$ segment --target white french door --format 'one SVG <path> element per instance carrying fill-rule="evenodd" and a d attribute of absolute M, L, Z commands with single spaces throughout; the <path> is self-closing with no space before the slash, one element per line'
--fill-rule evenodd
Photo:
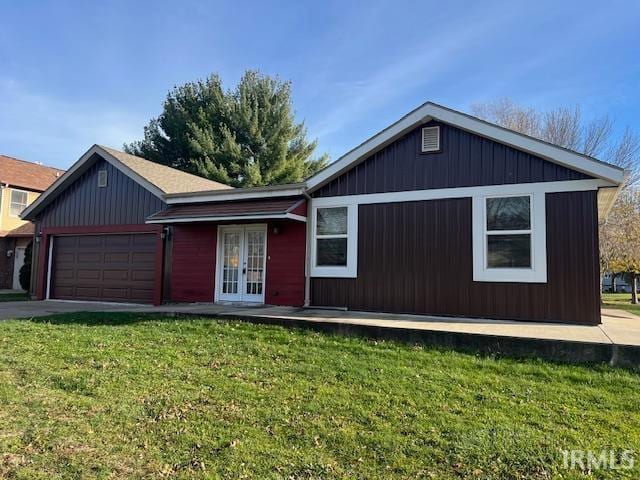
<path fill-rule="evenodd" d="M 249 225 L 245 226 L 219 226 L 219 246 L 217 283 L 218 301 L 231 301 L 264 303 L 266 256 L 266 225 Z"/>

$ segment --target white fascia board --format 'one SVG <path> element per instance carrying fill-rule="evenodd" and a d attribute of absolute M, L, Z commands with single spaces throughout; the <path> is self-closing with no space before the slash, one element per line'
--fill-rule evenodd
<path fill-rule="evenodd" d="M 458 112 L 435 105 L 430 105 L 432 110 L 431 116 L 440 121 L 451 124 L 457 127 L 538 156 L 580 172 L 619 184 L 624 181 L 624 170 L 558 146 L 492 124 Z"/>
<path fill-rule="evenodd" d="M 20 218 L 27 220 L 32 220 L 28 217 L 34 212 L 37 212 L 40 207 L 47 204 L 49 198 L 55 198 L 54 194 L 62 188 L 76 180 L 80 173 L 84 173 L 83 168 L 92 156 L 96 153 L 106 161 L 159 198 L 164 200 L 164 192 L 154 185 L 150 183 L 145 179 L 123 164 L 112 155 L 98 145 L 94 145 L 86 152 L 60 177 L 32 203 L 21 213 Z"/>
<path fill-rule="evenodd" d="M 268 214 L 256 215 L 240 215 L 220 217 L 220 216 L 215 217 L 209 216 L 173 218 L 151 219 L 146 220 L 146 224 L 165 224 L 182 223 L 205 222 L 239 221 L 248 220 L 263 220 L 286 219 L 303 222 L 306 222 L 306 217 L 300 215 L 288 213 L 272 215 Z"/>
<path fill-rule="evenodd" d="M 164 201 L 168 204 L 180 204 L 223 201 L 258 199 L 284 197 L 303 195 L 306 190 L 305 185 L 300 185 L 292 188 L 286 188 L 266 189 L 250 190 L 236 189 L 229 191 L 220 191 L 220 193 L 205 193 L 201 194 L 177 195 L 166 196 Z"/>
<path fill-rule="evenodd" d="M 343 156 L 306 181 L 310 192 L 318 188 L 345 171 L 350 167 L 393 141 L 401 135 L 420 124 L 432 120 L 437 120 L 442 122 L 513 147 L 575 170 L 612 182 L 618 185 L 624 181 L 624 171 L 619 168 L 557 146 L 492 124 L 476 118 L 429 102 L 420 107 Z"/>
<path fill-rule="evenodd" d="M 598 190 L 603 187 L 616 187 L 610 181 L 591 179 L 593 180 L 581 180 L 550 182 L 524 183 L 482 186 L 392 192 L 328 197 L 312 198 L 310 202 L 313 207 L 319 207 L 338 205 L 367 204 L 405 202 L 442 199 L 497 195 L 513 195 L 523 193 L 547 193 Z"/>

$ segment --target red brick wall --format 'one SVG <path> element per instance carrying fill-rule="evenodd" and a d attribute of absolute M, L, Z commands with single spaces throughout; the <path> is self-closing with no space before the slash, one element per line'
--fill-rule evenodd
<path fill-rule="evenodd" d="M 173 226 L 172 264 L 171 269 L 171 300 L 178 302 L 213 302 L 214 296 L 214 285 L 216 254 L 217 230 L 215 225 L 197 225 Z"/>

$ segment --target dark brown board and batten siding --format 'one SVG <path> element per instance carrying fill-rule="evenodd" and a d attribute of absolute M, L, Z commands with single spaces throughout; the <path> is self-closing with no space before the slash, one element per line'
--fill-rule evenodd
<path fill-rule="evenodd" d="M 96 162 L 74 182 L 48 205 L 45 209 L 37 218 L 37 223 L 40 230 L 52 227 L 57 227 L 115 225 L 132 225 L 143 224 L 148 216 L 161 210 L 165 207 L 164 202 L 160 199 L 109 163 L 97 156 Z M 106 170 L 108 175 L 107 186 L 102 188 L 98 188 L 98 174 L 99 170 Z"/>
<path fill-rule="evenodd" d="M 421 127 L 416 128 L 314 192 L 311 196 L 320 197 L 444 188 L 587 179 L 592 177 L 513 148 L 445 124 L 432 122 L 426 125 L 440 125 L 442 151 L 434 153 L 420 153 Z"/>
<path fill-rule="evenodd" d="M 595 324 L 600 322 L 596 192 L 546 194 L 548 283 L 498 283 L 473 281 L 472 223 L 472 200 L 468 198 L 385 204 L 363 204 L 359 206 L 358 278 L 311 278 L 311 304 L 318 306 L 345 307 L 356 310 L 529 320 L 540 320 Z M 540 182 L 582 180 L 590 177 L 541 158 L 446 124 L 431 121 L 428 125 L 441 125 L 441 147 L 440 152 L 424 154 L 420 151 L 422 126 L 417 127 L 312 193 L 313 197 L 339 196 L 417 190 Z"/>
<path fill-rule="evenodd" d="M 313 278 L 311 284 L 312 305 L 344 307 L 355 310 L 528 320 L 539 320 L 586 324 L 600 323 L 597 209 L 596 192 L 591 191 L 546 194 L 548 280 L 547 284 L 474 282 L 472 278 L 472 203 L 470 198 L 359 205 L 358 277 L 354 279 L 340 278 Z"/>

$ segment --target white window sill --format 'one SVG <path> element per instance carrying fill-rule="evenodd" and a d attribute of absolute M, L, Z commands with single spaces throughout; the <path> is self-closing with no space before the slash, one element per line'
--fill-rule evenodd
<path fill-rule="evenodd" d="M 485 269 L 478 271 L 474 270 L 473 281 L 478 282 L 495 282 L 518 283 L 546 283 L 547 281 L 546 269 L 543 271 L 538 271 L 530 269 L 525 269 L 497 268 L 495 269 Z"/>
<path fill-rule="evenodd" d="M 354 268 L 344 267 L 312 267 L 310 273 L 310 277 L 323 278 L 357 278 L 357 273 Z"/>

